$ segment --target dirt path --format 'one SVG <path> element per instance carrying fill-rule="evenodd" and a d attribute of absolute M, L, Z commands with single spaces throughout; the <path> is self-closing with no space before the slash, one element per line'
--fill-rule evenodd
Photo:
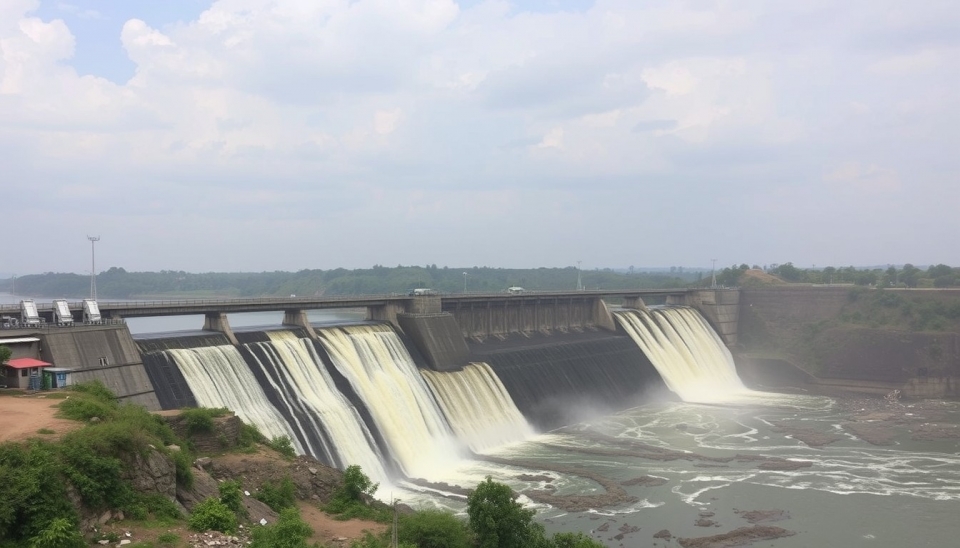
<path fill-rule="evenodd" d="M 63 400 L 55 399 L 48 399 L 42 396 L 14 396 L 2 395 L 0 399 L 0 442 L 11 441 L 21 441 L 31 437 L 42 437 L 46 439 L 51 439 L 82 426 L 80 422 L 54 417 L 58 409 L 54 406 Z M 54 435 L 37 433 L 41 429 L 48 429 L 53 431 Z"/>
<path fill-rule="evenodd" d="M 311 541 L 319 542 L 322 546 L 343 547 L 349 546 L 352 541 L 363 539 L 365 530 L 377 535 L 387 530 L 387 525 L 369 521 L 356 520 L 340 521 L 334 519 L 309 503 L 301 502 L 299 506 L 302 518 L 314 531 Z"/>

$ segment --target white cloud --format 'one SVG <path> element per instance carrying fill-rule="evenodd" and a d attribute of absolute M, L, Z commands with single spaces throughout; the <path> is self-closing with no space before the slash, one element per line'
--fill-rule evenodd
<path fill-rule="evenodd" d="M 887 192 L 896 191 L 901 188 L 901 182 L 895 170 L 880 167 L 875 164 L 864 165 L 858 162 L 844 162 L 824 176 L 825 181 L 852 187 L 858 190 L 868 192 Z"/>
<path fill-rule="evenodd" d="M 435 263 L 474 262 L 469 253 L 490 257 L 512 252 L 491 243 L 532 226 L 550 227 L 576 216 L 583 224 L 555 230 L 571 240 L 556 245 L 548 228 L 531 237 L 555 264 L 574 247 L 591 247 L 589 227 L 622 222 L 613 249 L 631 246 L 636 228 L 615 214 L 636 218 L 635 203 L 684 204 L 684 215 L 706 218 L 723 200 L 733 220 L 752 211 L 774 224 L 785 208 L 742 205 L 759 199 L 788 200 L 791 213 L 807 217 L 821 205 L 802 197 L 811 184 L 894 194 L 909 182 L 920 212 L 957 172 L 958 76 L 950 63 L 957 55 L 950 10 L 926 1 L 904 14 L 858 1 L 843 3 L 815 0 L 801 4 L 598 0 L 581 12 L 529 13 L 516 3 L 488 0 L 462 10 L 451 0 L 218 0 L 193 21 L 153 26 L 134 18 L 103 43 L 120 43 L 136 70 L 124 85 L 76 72 L 70 65 L 77 41 L 64 21 L 37 18 L 38 1 L 0 0 L 0 166 L 23 183 L 9 208 L 22 216 L 39 200 L 54 200 L 66 229 L 89 221 L 77 204 L 109 210 L 132 207 L 160 223 L 131 222 L 138 230 L 184 223 L 178 235 L 222 222 L 223 226 L 253 218 L 275 228 L 294 226 L 272 221 L 270 216 L 291 216 L 314 234 L 339 233 L 350 219 L 386 218 L 397 203 L 405 214 L 391 230 L 394 244 L 380 246 L 372 233 L 368 263 L 391 263 L 375 254 L 396 255 L 403 237 L 459 220 L 474 202 L 488 214 L 512 212 L 461 251 L 452 235 Z M 244 224 L 232 248 L 271 245 L 271 260 L 300 253 L 295 246 L 266 241 Z M 681 240 L 650 249 L 650 263 L 683 264 Z M 187 242 L 182 252 L 215 270 L 218 257 Z M 732 262 L 764 262 L 762 246 L 741 247 Z M 38 271 L 65 268 L 45 262 L 56 253 L 38 253 Z M 867 206 L 849 200 L 849 216 L 870 216 Z M 960 230 L 959 221 L 945 215 L 943 231 Z M 39 240 L 24 243 L 40 250 L 51 243 Z M 608 264 L 622 260 L 619 251 L 609 252 Z M 323 266 L 348 264 L 336 256 Z M 660 225 L 672 222 L 664 206 Z"/>

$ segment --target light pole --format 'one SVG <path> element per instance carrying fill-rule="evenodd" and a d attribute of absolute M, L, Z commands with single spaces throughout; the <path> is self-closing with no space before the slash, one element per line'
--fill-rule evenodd
<path fill-rule="evenodd" d="M 577 288 L 578 291 L 582 291 L 584 289 L 582 283 L 581 266 L 581 262 L 579 259 L 577 262 L 578 267 L 577 268 L 578 273 Z"/>
<path fill-rule="evenodd" d="M 712 277 L 711 288 L 716 289 L 717 285 L 716 283 L 715 270 L 715 265 L 716 259 L 715 258 L 710 260 L 712 261 L 711 279 Z"/>
<path fill-rule="evenodd" d="M 91 243 L 91 282 L 90 289 L 91 299 L 96 300 L 96 289 L 95 278 L 96 274 L 95 267 L 95 243 L 100 240 L 100 236 L 87 236 L 87 238 Z"/>
<path fill-rule="evenodd" d="M 16 290 L 15 286 L 16 278 L 16 274 L 13 274 L 12 277 L 12 288 L 11 293 L 14 297 L 16 294 Z"/>
<path fill-rule="evenodd" d="M 467 291 L 467 278 L 468 274 L 467 272 L 463 272 L 464 283 L 464 287 L 463 292 L 466 293 Z"/>

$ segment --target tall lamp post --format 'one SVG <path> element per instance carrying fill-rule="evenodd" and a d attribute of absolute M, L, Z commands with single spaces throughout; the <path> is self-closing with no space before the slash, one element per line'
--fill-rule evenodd
<path fill-rule="evenodd" d="M 467 291 L 467 278 L 468 274 L 467 272 L 463 272 L 464 284 L 463 293 L 466 293 Z"/>
<path fill-rule="evenodd" d="M 712 265 L 711 276 L 712 280 L 711 284 L 711 288 L 716 289 L 717 287 L 715 273 L 715 267 L 716 259 L 711 259 L 712 261 Z"/>
<path fill-rule="evenodd" d="M 578 291 L 582 291 L 584 288 L 582 284 L 581 267 L 581 262 L 579 259 L 577 262 L 578 267 L 577 268 L 578 273 L 577 288 Z"/>
<path fill-rule="evenodd" d="M 100 240 L 100 236 L 87 236 L 87 238 L 91 243 L 91 282 L 90 289 L 91 299 L 96 300 L 96 287 L 95 278 L 96 274 L 95 265 L 95 243 Z"/>

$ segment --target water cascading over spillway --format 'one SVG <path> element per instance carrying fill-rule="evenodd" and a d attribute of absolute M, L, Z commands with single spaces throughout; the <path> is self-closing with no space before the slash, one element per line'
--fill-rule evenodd
<path fill-rule="evenodd" d="M 686 401 L 703 403 L 732 401 L 748 396 L 752 392 L 745 387 L 737 374 L 732 356 L 717 334 L 695 309 L 683 307 L 670 307 L 645 310 L 618 311 L 615 316 L 621 325 L 640 347 L 658 371 L 669 389 Z"/>
<path fill-rule="evenodd" d="M 421 370 L 459 439 L 467 443 L 473 451 L 480 452 L 506 444 L 526 439 L 536 433 L 519 411 L 495 372 L 485 363 L 473 363 L 464 367 L 462 371 L 444 372 Z"/>
<path fill-rule="evenodd" d="M 299 453 L 304 453 L 304 447 L 279 411 L 272 405 L 235 346 L 224 346 L 171 349 L 163 351 L 176 363 L 199 406 L 214 408 L 224 407 L 231 410 L 246 423 L 255 425 L 267 438 L 288 436 Z"/>
<path fill-rule="evenodd" d="M 316 451 L 323 451 L 332 464 L 342 469 L 352 465 L 359 465 L 369 477 L 381 483 L 387 479 L 387 474 L 373 438 L 357 411 L 338 390 L 310 340 L 300 338 L 288 331 L 272 331 L 267 333 L 270 342 L 250 343 L 246 347 L 256 347 L 260 352 L 251 352 L 265 376 L 274 387 L 292 416 L 300 417 L 298 428 L 311 428 L 322 432 L 324 436 L 324 447 L 312 449 L 317 457 Z"/>
<path fill-rule="evenodd" d="M 338 371 L 347 379 L 356 394 L 362 399 L 400 469 L 407 477 L 427 477 L 434 471 L 460 459 L 462 451 L 410 355 L 394 331 L 386 325 L 366 325 L 336 327 L 317 329 L 317 335 Z"/>

